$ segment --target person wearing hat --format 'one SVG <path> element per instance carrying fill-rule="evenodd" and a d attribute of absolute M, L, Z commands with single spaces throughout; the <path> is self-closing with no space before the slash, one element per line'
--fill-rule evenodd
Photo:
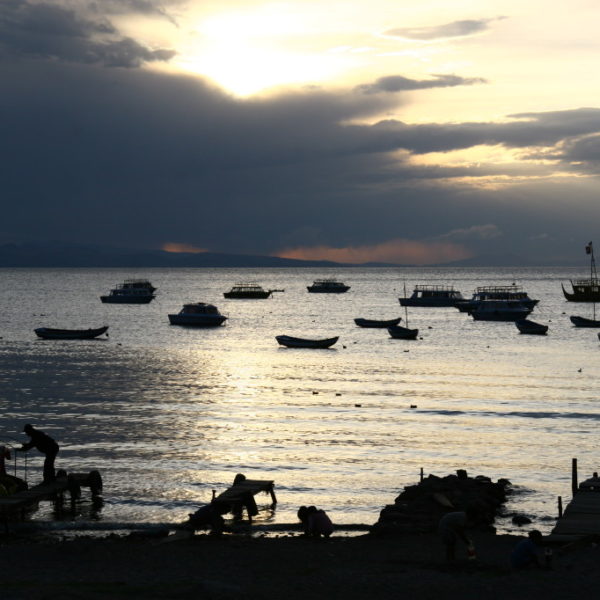
<path fill-rule="evenodd" d="M 56 441 L 42 431 L 36 429 L 30 424 L 26 424 L 22 430 L 31 438 L 29 442 L 23 444 L 19 451 L 27 451 L 34 447 L 45 455 L 43 471 L 43 482 L 48 483 L 53 482 L 56 478 L 54 466 L 54 462 L 59 450 L 59 446 Z"/>

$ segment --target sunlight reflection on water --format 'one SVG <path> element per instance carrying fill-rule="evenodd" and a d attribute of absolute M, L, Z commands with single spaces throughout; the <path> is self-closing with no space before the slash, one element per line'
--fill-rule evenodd
<path fill-rule="evenodd" d="M 97 297 L 131 273 L 115 270 L 1 270 L 0 402 L 6 439 L 21 439 L 22 423 L 33 422 L 62 442 L 58 463 L 70 471 L 101 470 L 105 481 L 105 504 L 100 517 L 110 521 L 178 521 L 231 483 L 237 471 L 254 478 L 275 480 L 279 504 L 269 522 L 292 523 L 299 504 L 319 504 L 341 523 L 375 523 L 382 506 L 392 502 L 404 485 L 416 483 L 420 468 L 442 476 L 464 467 L 471 473 L 506 478 L 532 492 L 515 496 L 511 510 L 554 516 L 556 495 L 569 495 L 570 458 L 577 455 L 586 474 L 596 469 L 594 435 L 600 412 L 596 405 L 598 340 L 594 332 L 574 329 L 565 314 L 587 314 L 585 305 L 568 306 L 558 284 L 574 273 L 550 269 L 501 271 L 369 269 L 344 269 L 343 278 L 353 289 L 336 297 L 307 294 L 304 285 L 329 274 L 324 270 L 265 270 L 253 273 L 233 270 L 155 270 L 134 274 L 148 277 L 160 289 L 156 300 L 145 306 L 103 306 Z M 409 285 L 431 281 L 452 283 L 467 295 L 478 285 L 517 281 L 541 301 L 532 318 L 551 324 L 548 337 L 520 336 L 512 323 L 477 323 L 454 309 L 410 309 L 410 325 L 420 328 L 421 341 L 391 340 L 385 331 L 355 328 L 354 317 L 389 318 L 403 315 L 397 300 L 405 277 Z M 166 316 L 191 299 L 214 302 L 229 319 L 225 327 L 200 331 L 169 326 Z M 35 340 L 32 330 L 38 326 L 84 327 L 110 324 L 108 341 L 54 342 Z M 226 301 L 221 296 L 234 282 L 249 279 L 286 291 L 264 301 Z M 273 336 L 281 333 L 319 337 L 340 336 L 340 342 L 330 351 L 278 348 Z M 40 474 L 41 456 L 29 453 L 29 477 L 35 480 Z"/>

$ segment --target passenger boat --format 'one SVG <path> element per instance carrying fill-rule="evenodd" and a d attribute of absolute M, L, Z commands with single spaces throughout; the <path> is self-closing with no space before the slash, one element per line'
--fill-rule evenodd
<path fill-rule="evenodd" d="M 477 287 L 470 300 L 465 300 L 459 301 L 454 305 L 460 312 L 470 312 L 479 302 L 487 300 L 513 300 L 518 301 L 522 304 L 532 309 L 538 304 L 539 300 L 535 299 L 531 299 L 521 286 L 515 284 L 508 286 L 487 286 Z"/>
<path fill-rule="evenodd" d="M 308 293 L 332 293 L 337 294 L 346 292 L 351 288 L 343 283 L 332 278 L 327 279 L 319 279 L 315 280 L 311 286 L 307 286 Z"/>
<path fill-rule="evenodd" d="M 572 292 L 568 292 L 562 283 L 561 285 L 563 293 L 567 301 L 578 302 L 600 302 L 600 281 L 597 275 L 592 241 L 585 246 L 586 254 L 590 255 L 590 278 L 584 279 L 570 280 L 572 288 Z"/>
<path fill-rule="evenodd" d="M 111 290 L 109 294 L 100 297 L 103 303 L 134 304 L 146 304 L 150 302 L 155 298 L 154 293 L 156 289 L 147 279 L 128 279 Z"/>
<path fill-rule="evenodd" d="M 520 333 L 524 334 L 545 335 L 548 330 L 548 326 L 543 324 L 537 323 L 533 321 L 526 319 L 520 319 L 514 322 Z"/>
<path fill-rule="evenodd" d="M 397 339 L 411 339 L 413 340 L 417 338 L 419 331 L 418 329 L 412 329 L 404 327 L 398 325 L 394 325 L 388 328 L 388 332 L 392 338 Z"/>
<path fill-rule="evenodd" d="M 230 291 L 223 294 L 225 298 L 232 299 L 265 299 L 271 296 L 273 291 L 271 290 L 265 290 L 259 285 L 255 283 L 237 283 L 232 287 Z"/>
<path fill-rule="evenodd" d="M 359 318 L 354 319 L 355 324 L 360 327 L 367 328 L 387 328 L 396 325 L 401 321 L 401 317 L 396 318 L 388 320 L 373 320 L 369 319 Z"/>
<path fill-rule="evenodd" d="M 339 337 L 336 337 L 324 339 L 308 339 L 300 338 L 284 335 L 280 335 L 275 337 L 279 344 L 286 347 L 293 348 L 328 348 L 334 345 L 338 341 Z"/>
<path fill-rule="evenodd" d="M 490 321 L 515 321 L 526 318 L 531 313 L 532 309 L 525 306 L 518 301 L 508 300 L 487 300 L 479 302 L 471 311 L 470 314 L 475 320 Z"/>
<path fill-rule="evenodd" d="M 193 303 L 184 304 L 180 312 L 176 314 L 168 314 L 170 324 L 188 326 L 203 327 L 220 326 L 228 318 L 220 313 L 216 306 L 201 302 Z"/>
<path fill-rule="evenodd" d="M 43 328 L 36 328 L 34 331 L 37 336 L 44 339 L 60 339 L 64 340 L 85 339 L 93 339 L 107 332 L 109 326 L 105 326 L 95 329 L 60 329 L 41 327 Z"/>
<path fill-rule="evenodd" d="M 403 306 L 436 307 L 451 307 L 455 306 L 457 302 L 465 300 L 460 291 L 456 290 L 452 287 L 437 285 L 417 285 L 414 289 L 412 295 L 408 297 L 399 298 L 399 302 Z"/>

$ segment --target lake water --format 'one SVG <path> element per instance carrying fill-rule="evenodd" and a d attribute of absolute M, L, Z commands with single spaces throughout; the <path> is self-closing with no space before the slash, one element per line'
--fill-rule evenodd
<path fill-rule="evenodd" d="M 30 421 L 62 444 L 56 467 L 72 472 L 100 471 L 105 483 L 103 508 L 95 512 L 83 501 L 78 519 L 122 523 L 175 523 L 231 484 L 236 472 L 254 479 L 273 479 L 279 502 L 275 513 L 261 513 L 264 523 L 291 523 L 300 505 L 314 504 L 327 510 L 338 523 L 375 523 L 382 507 L 392 502 L 404 486 L 418 482 L 420 469 L 443 477 L 463 467 L 471 474 L 510 479 L 518 490 L 506 509 L 537 515 L 536 526 L 548 532 L 556 515 L 556 496 L 570 497 L 570 462 L 579 458 L 581 480 L 597 469 L 599 349 L 597 330 L 573 328 L 568 315 L 591 316 L 592 305 L 567 303 L 559 285 L 585 273 L 585 269 L 345 269 L 64 269 L 0 269 L 0 440 L 16 445 L 27 439 L 21 428 Z M 355 317 L 387 319 L 405 315 L 397 299 L 417 283 L 452 284 L 468 298 L 476 286 L 516 282 L 541 301 L 530 318 L 550 325 L 548 336 L 521 336 L 513 323 L 478 322 L 453 308 L 411 308 L 408 323 L 421 331 L 417 341 L 392 340 L 386 330 L 360 329 L 352 322 Z M 212 302 L 229 318 L 225 326 L 212 329 L 188 329 L 169 325 L 167 314 L 192 301 Z M 103 305 L 98 298 L 128 277 L 148 277 L 159 291 L 150 305 Z M 35 338 L 34 327 L 95 327 L 110 325 L 107 341 L 46 341 Z M 269 289 L 285 289 L 268 300 L 225 300 L 222 294 L 238 281 L 254 281 Z M 313 337 L 341 336 L 339 342 L 330 350 L 284 349 L 273 338 L 279 334 Z M 352 287 L 346 295 L 308 294 L 306 288 L 314 279 L 335 276 Z M 41 479 L 42 455 L 33 450 L 27 454 L 27 477 L 31 484 Z M 51 510 L 43 506 L 32 519 L 51 520 Z M 18 474 L 24 474 L 25 459 L 18 455 Z M 502 531 L 512 530 L 509 520 L 498 523 Z"/>

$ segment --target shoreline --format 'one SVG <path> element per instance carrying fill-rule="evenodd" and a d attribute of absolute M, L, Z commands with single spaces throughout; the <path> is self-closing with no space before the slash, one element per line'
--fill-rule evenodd
<path fill-rule="evenodd" d="M 7 600 L 126 598 L 163 598 L 258 599 L 342 598 L 351 600 L 365 598 L 453 599 L 478 598 L 571 598 L 576 585 L 579 594 L 596 592 L 600 581 L 597 565 L 600 558 L 600 548 L 589 543 L 562 555 L 555 550 L 552 568 L 515 572 L 508 565 L 509 552 L 522 537 L 474 531 L 472 535 L 477 552 L 477 561 L 467 561 L 464 547 L 459 547 L 457 562 L 450 564 L 445 561 L 443 545 L 436 534 L 412 534 L 390 537 L 368 535 L 350 536 L 333 535 L 329 540 L 308 539 L 298 534 L 252 535 L 226 534 L 219 536 L 200 534 L 185 538 L 163 537 L 158 539 L 134 533 L 126 536 L 111 535 L 103 537 L 78 536 L 70 540 L 41 536 L 4 535 L 0 539 L 3 557 L 3 598 Z"/>

